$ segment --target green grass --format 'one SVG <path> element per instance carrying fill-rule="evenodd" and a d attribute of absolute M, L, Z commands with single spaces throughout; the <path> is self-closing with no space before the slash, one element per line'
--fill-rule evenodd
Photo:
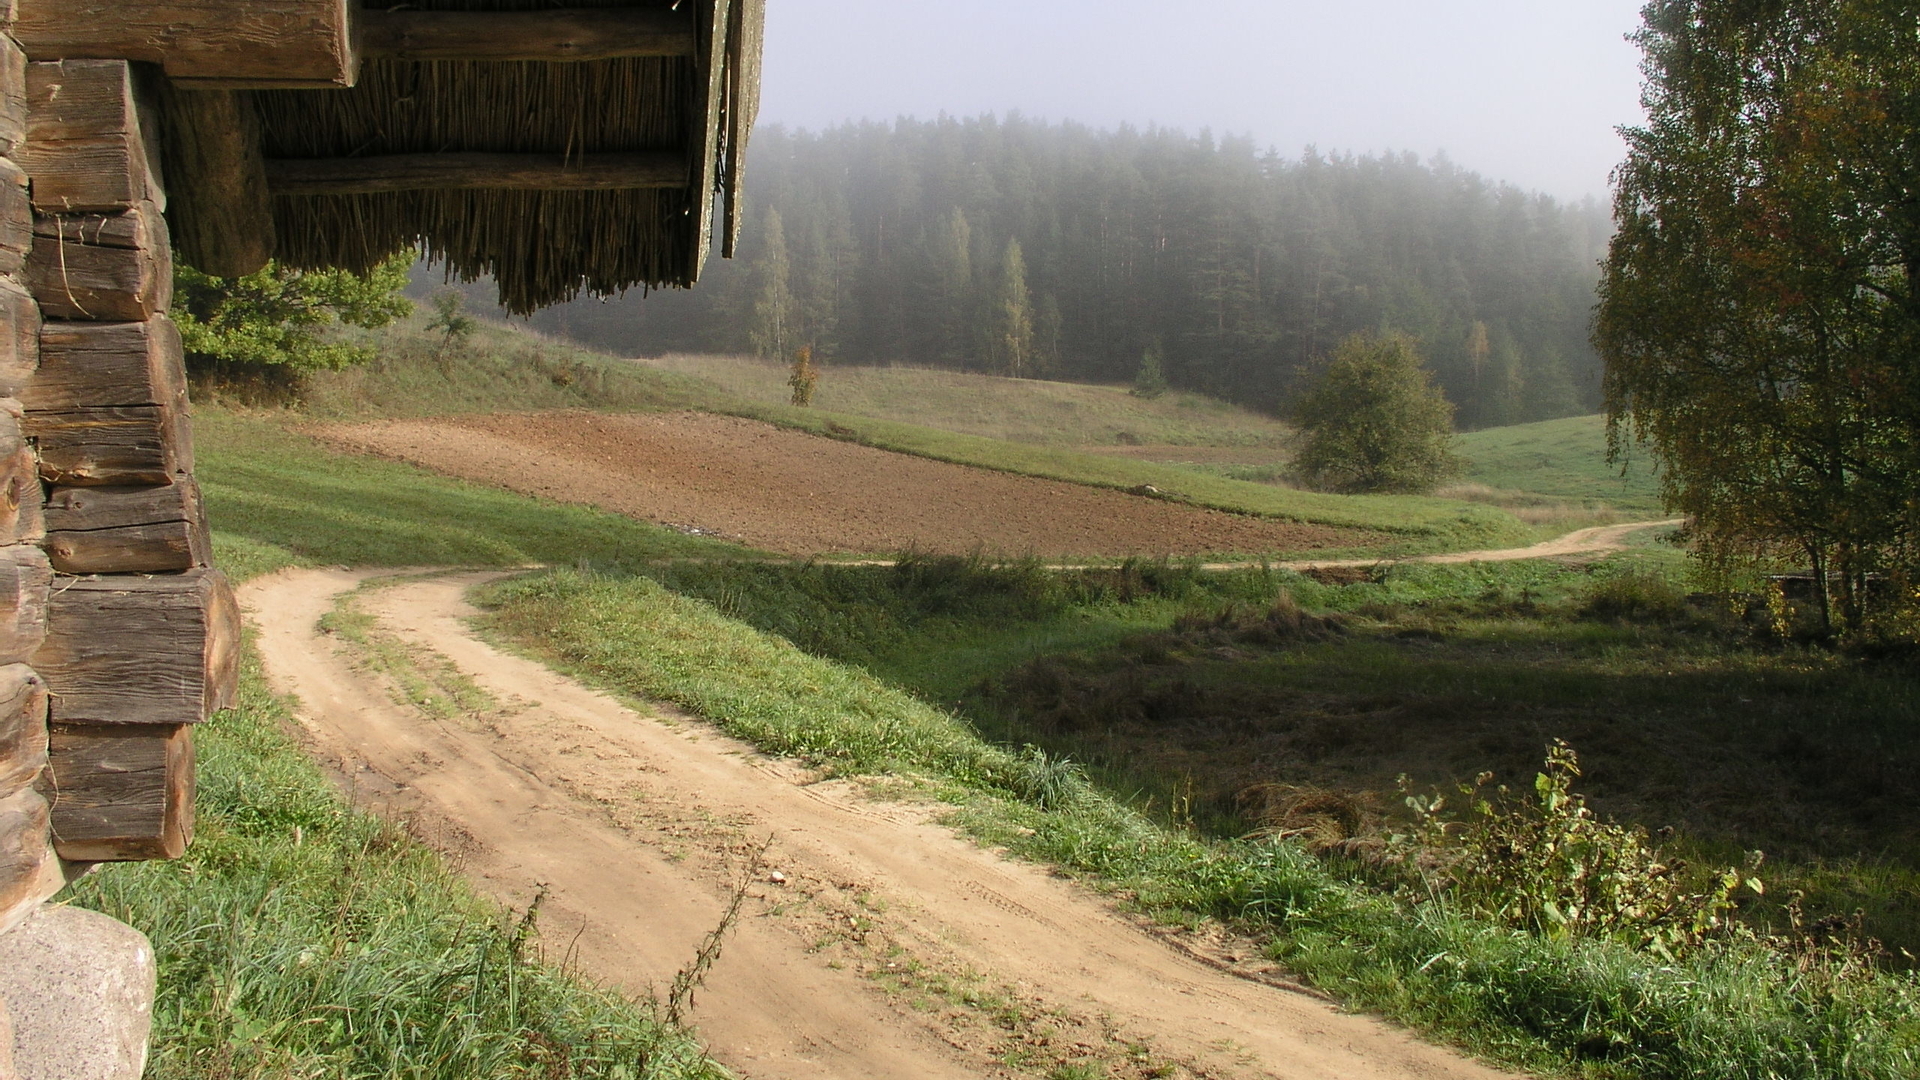
<path fill-rule="evenodd" d="M 860 667 L 813 655 L 648 578 L 558 570 L 494 587 L 488 596 L 491 630 L 569 672 L 628 695 L 674 701 L 771 751 L 798 756 L 837 773 L 892 778 L 937 793 L 956 805 L 956 819 L 992 842 L 1083 875 L 1168 918 L 1228 918 L 1268 937 L 1272 955 L 1356 1005 L 1380 1010 L 1514 1064 L 1552 1072 L 1599 1077 L 1905 1077 L 1920 1064 L 1920 986 L 1906 976 L 1828 977 L 1768 948 L 1734 942 L 1671 963 L 1600 942 L 1548 941 L 1477 923 L 1437 903 L 1410 902 L 1355 882 L 1291 844 L 1262 839 L 1214 838 L 1163 826 L 1080 781 L 1048 754 L 1010 752 L 987 743 L 950 713 Z M 984 608 L 1005 607 L 1005 595 L 990 598 Z"/>
<path fill-rule="evenodd" d="M 1126 388 L 1001 377 L 913 367 L 844 367 L 824 364 L 813 406 L 837 414 L 887 420 L 1004 441 L 1059 446 L 1122 446 L 1141 445 L 1278 447 L 1292 433 L 1280 420 L 1199 394 L 1172 392 L 1150 400 L 1133 396 Z M 787 366 L 770 360 L 740 356 L 672 355 L 638 362 L 651 370 L 698 378 L 741 400 L 761 405 L 784 405 L 790 400 Z"/>
<path fill-rule="evenodd" d="M 1463 480 L 1500 492 L 1511 492 L 1606 504 L 1632 515 L 1657 516 L 1661 511 L 1657 477 L 1642 451 L 1625 469 L 1606 463 L 1605 417 L 1594 415 L 1482 430 L 1459 436 L 1459 452 L 1471 462 Z"/>
<path fill-rule="evenodd" d="M 652 1008 L 576 980 L 539 957 L 537 933 L 474 893 L 435 854 L 394 826 L 349 808 L 293 739 L 289 702 L 269 694 L 249 648 L 238 706 L 199 728 L 198 837 L 183 861 L 107 866 L 71 890 L 73 902 L 107 912 L 143 930 L 153 940 L 162 973 L 149 1077 L 168 1080 L 575 1077 L 620 1080 L 721 1077 L 693 1040 L 656 1019 Z M 199 468 L 215 533 L 217 563 L 238 581 L 290 565 L 523 565 L 534 562 L 615 564 L 670 555 L 738 555 L 740 550 L 613 515 L 521 497 L 382 461 L 331 454 L 270 418 L 204 407 L 196 420 Z"/>

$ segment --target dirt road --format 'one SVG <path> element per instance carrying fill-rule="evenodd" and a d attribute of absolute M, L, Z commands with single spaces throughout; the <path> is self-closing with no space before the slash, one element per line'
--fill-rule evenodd
<path fill-rule="evenodd" d="M 402 703 L 315 622 L 368 575 L 345 571 L 291 571 L 253 581 L 242 590 L 274 688 L 300 698 L 299 717 L 316 748 L 350 780 L 355 796 L 452 853 L 486 892 L 520 906 L 545 886 L 544 933 L 591 976 L 637 994 L 664 987 L 718 920 L 751 850 L 768 843 L 763 864 L 748 877 L 744 911 L 698 999 L 694 1020 L 717 1058 L 751 1078 L 944 1078 L 1048 1075 L 1065 1066 L 1090 1066 L 1093 1075 L 1467 1080 L 1501 1075 L 1370 1018 L 1346 1015 L 1317 998 L 1261 981 L 1281 975 L 1230 940 L 1179 947 L 1142 929 L 1081 888 L 963 841 L 918 806 L 873 801 L 844 781 L 826 781 L 719 735 L 699 721 L 656 707 L 640 713 L 475 638 L 463 594 L 485 574 L 416 579 L 364 593 L 356 602 L 421 657 L 442 657 L 500 703 L 482 715 L 438 721 Z"/>
<path fill-rule="evenodd" d="M 1628 523 L 1580 529 L 1527 547 L 1453 552 L 1391 560 L 1301 560 L 1275 564 L 1286 569 L 1305 570 L 1376 566 L 1388 562 L 1403 562 L 1437 564 L 1462 564 L 1474 562 L 1497 562 L 1603 554 L 1624 550 L 1628 535 L 1645 529 L 1679 526 L 1685 519 Z M 1237 564 L 1209 564 L 1208 569 L 1225 569 Z"/>
<path fill-rule="evenodd" d="M 1369 531 L 1256 518 L 1104 489 L 952 464 L 817 436 L 737 417 L 697 413 L 643 414 L 533 413 L 331 425 L 316 429 L 322 439 L 346 450 L 397 458 L 435 471 L 536 496 L 590 505 L 667 525 L 689 526 L 785 555 L 899 552 L 1055 557 L 1111 557 L 1274 552 L 1369 546 L 1385 539 Z"/>

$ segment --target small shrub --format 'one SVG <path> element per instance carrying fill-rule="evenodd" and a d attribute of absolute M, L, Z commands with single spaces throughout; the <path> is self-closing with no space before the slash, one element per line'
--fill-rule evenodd
<path fill-rule="evenodd" d="M 1580 775 L 1577 754 L 1563 741 L 1555 740 L 1529 799 L 1500 786 L 1489 795 L 1490 773 L 1459 789 L 1467 807 L 1457 818 L 1446 813 L 1446 796 L 1406 796 L 1416 821 L 1413 836 L 1400 838 L 1407 861 L 1431 896 L 1444 896 L 1472 915 L 1533 933 L 1547 939 L 1598 938 L 1654 952 L 1670 959 L 1729 929 L 1737 891 L 1763 892 L 1762 882 L 1730 868 L 1714 873 L 1700 885 L 1689 881 L 1684 861 L 1664 859 L 1643 828 L 1630 828 L 1599 820 L 1571 785 Z"/>
<path fill-rule="evenodd" d="M 1626 622 L 1672 622 L 1688 617 L 1689 609 L 1686 594 L 1666 577 L 1656 572 L 1633 570 L 1598 578 L 1587 591 L 1579 607 L 1579 614 L 1590 619 Z"/>
<path fill-rule="evenodd" d="M 812 362 L 812 347 L 803 345 L 795 352 L 787 382 L 791 390 L 790 404 L 796 407 L 810 407 L 820 376 L 819 368 Z"/>

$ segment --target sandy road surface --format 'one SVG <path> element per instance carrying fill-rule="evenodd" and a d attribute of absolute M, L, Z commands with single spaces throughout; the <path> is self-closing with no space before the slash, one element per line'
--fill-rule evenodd
<path fill-rule="evenodd" d="M 325 441 L 345 449 L 395 458 L 440 472 L 528 494 L 594 506 L 661 523 L 693 526 L 773 552 L 798 556 L 914 550 L 932 553 L 1056 557 L 1122 557 L 1363 547 L 1383 539 L 1374 532 L 1249 517 L 1104 489 L 957 465 L 821 437 L 746 419 L 699 413 L 615 415 L 577 412 L 494 415 L 330 425 L 315 429 Z"/>
<path fill-rule="evenodd" d="M 446 658 L 504 704 L 487 715 L 454 722 L 432 720 L 401 704 L 316 629 L 316 620 L 367 576 L 346 571 L 291 571 L 253 581 L 242 590 L 274 688 L 300 697 L 299 718 L 314 743 L 350 780 L 356 796 L 456 854 L 484 890 L 523 906 L 541 883 L 551 890 L 543 918 L 546 941 L 566 943 L 585 972 L 636 993 L 664 985 L 719 916 L 744 852 L 771 838 L 740 922 L 699 998 L 694 1020 L 717 1057 L 750 1078 L 924 1078 L 1041 1075 L 1064 1060 L 1102 1061 L 1114 1076 L 1141 1076 L 1153 1061 L 1177 1063 L 1172 1076 L 1462 1080 L 1500 1075 L 1376 1020 L 1343 1014 L 1318 999 L 1229 973 L 1148 934 L 1075 885 L 968 844 L 912 806 L 872 801 L 842 781 L 825 782 L 660 708 L 645 715 L 474 638 L 463 592 L 485 574 L 419 579 L 368 592 L 359 601 L 386 632 Z M 911 970 L 1002 991 L 1012 1009 L 976 1009 L 904 977 Z M 1223 957 L 1256 975 L 1260 961 Z"/>
<path fill-rule="evenodd" d="M 1585 528 L 1527 547 L 1453 552 L 1391 560 L 1302 560 L 1275 564 L 1286 569 L 1302 570 L 1373 566 L 1388 562 L 1405 562 L 1439 564 L 1463 564 L 1473 562 L 1497 562 L 1603 554 L 1624 550 L 1627 535 L 1646 529 L 1679 526 L 1685 519 L 1671 519 L 1659 521 L 1640 522 Z M 1236 564 L 1209 564 L 1209 569 L 1224 569 Z"/>

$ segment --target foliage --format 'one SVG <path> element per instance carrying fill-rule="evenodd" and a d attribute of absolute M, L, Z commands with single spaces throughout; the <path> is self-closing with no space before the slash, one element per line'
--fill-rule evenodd
<path fill-rule="evenodd" d="M 765 238 L 763 250 L 753 262 L 754 289 L 749 309 L 749 339 L 754 353 L 764 357 L 777 358 L 791 355 L 796 344 L 797 303 L 793 294 L 785 226 L 778 210 L 769 208 L 762 225 Z"/>
<path fill-rule="evenodd" d="M 1033 376 L 1034 329 L 1031 296 L 1028 289 L 1025 258 L 1018 240 L 1010 239 L 1007 243 L 989 308 L 987 356 L 990 370 L 1015 378 Z"/>
<path fill-rule="evenodd" d="M 1581 937 L 1603 938 L 1673 959 L 1727 929 L 1737 889 L 1763 893 L 1761 881 L 1730 869 L 1710 875 L 1703 887 L 1688 882 L 1684 863 L 1666 858 L 1648 842 L 1647 830 L 1599 820 L 1571 784 L 1581 774 L 1577 754 L 1563 741 L 1555 739 L 1529 799 L 1500 786 L 1488 794 L 1491 772 L 1458 789 L 1465 811 L 1449 816 L 1444 795 L 1414 795 L 1406 776 L 1400 781 L 1414 819 L 1413 845 L 1404 857 L 1418 870 L 1426 888 L 1479 917 L 1532 932 L 1550 940 Z M 1437 853 L 1443 861 L 1438 869 L 1420 865 Z"/>
<path fill-rule="evenodd" d="M 1908 577 L 1920 564 L 1920 372 L 1911 359 L 1920 349 L 1920 215 L 1914 212 L 1913 163 L 1920 140 L 1920 34 L 1911 5 L 1883 0 L 1655 0 L 1636 39 L 1646 54 L 1648 124 L 1627 131 L 1631 154 L 1616 174 L 1615 208 L 1620 228 L 1607 259 L 1594 340 L 1607 362 L 1606 391 L 1614 452 L 1645 441 L 1660 460 L 1666 503 L 1693 518 L 1692 540 L 1708 568 L 1725 571 L 1785 560 L 1812 566 L 1825 611 L 1830 580 L 1843 627 L 1856 629 L 1872 605 L 1868 576 L 1886 570 Z"/>
<path fill-rule="evenodd" d="M 456 290 L 444 289 L 435 293 L 429 301 L 434 313 L 426 324 L 427 331 L 442 335 L 442 348 L 465 343 L 478 327 L 478 322 L 464 311 L 464 297 Z"/>
<path fill-rule="evenodd" d="M 811 347 L 804 345 L 795 351 L 787 382 L 791 391 L 790 405 L 803 408 L 810 406 L 820 377 L 819 369 L 813 364 Z"/>
<path fill-rule="evenodd" d="M 802 339 L 839 364 L 928 364 L 956 370 L 996 370 L 985 353 L 1010 239 L 1021 247 L 1034 316 L 1035 355 L 1050 363 L 1049 377 L 1117 385 L 1129 383 L 1148 343 L 1162 340 L 1166 376 L 1176 387 L 1263 409 L 1283 408 L 1297 389 L 1295 372 L 1351 332 L 1390 326 L 1415 335 L 1466 428 L 1597 411 L 1600 371 L 1587 337 L 1597 261 L 1611 226 L 1604 205 L 1567 205 L 1479 176 L 1441 159 L 1272 154 L 1250 142 L 1162 129 L 1103 131 L 1018 117 L 850 124 L 815 133 L 767 127 L 755 134 L 749 171 L 755 203 L 779 211 L 785 231 L 762 225 L 745 233 L 741 261 L 710 265 L 696 290 L 601 302 L 580 300 L 534 317 L 623 355 L 746 352 L 785 358 L 797 341 L 766 349 L 749 336 L 769 265 L 785 258 L 798 314 L 832 326 Z M 1474 323 L 1485 326 L 1486 356 L 1473 358 Z"/>
<path fill-rule="evenodd" d="M 1130 392 L 1137 397 L 1150 400 L 1158 398 L 1169 389 L 1162 362 L 1163 350 L 1158 340 L 1149 343 L 1142 353 L 1141 361 Z"/>
<path fill-rule="evenodd" d="M 1381 336 L 1358 334 L 1344 340 L 1312 386 L 1297 400 L 1294 417 L 1302 435 L 1294 464 L 1299 476 L 1317 488 L 1340 492 L 1426 492 L 1462 468 L 1451 450 L 1453 408 L 1433 383 L 1410 338 L 1395 333 Z"/>
<path fill-rule="evenodd" d="M 328 333 L 338 325 L 371 328 L 384 326 L 412 312 L 412 303 L 401 296 L 414 257 L 408 253 L 388 261 L 363 276 L 340 270 L 303 271 L 272 264 L 253 274 L 233 279 L 216 278 L 184 265 L 176 265 L 173 317 L 180 329 L 191 368 L 224 379 L 263 379 L 285 385 L 315 372 L 363 364 L 373 358 L 374 350 Z"/>

